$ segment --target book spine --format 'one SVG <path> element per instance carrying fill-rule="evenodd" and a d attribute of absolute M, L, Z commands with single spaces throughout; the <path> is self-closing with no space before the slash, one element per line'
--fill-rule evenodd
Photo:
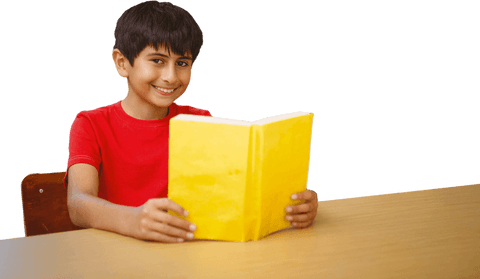
<path fill-rule="evenodd" d="M 263 135 L 261 127 L 257 125 L 252 125 L 250 134 L 249 163 L 247 174 L 247 184 L 245 190 L 244 213 L 244 241 L 259 239 L 260 229 L 262 216 L 261 215 L 261 174 L 262 150 Z"/>

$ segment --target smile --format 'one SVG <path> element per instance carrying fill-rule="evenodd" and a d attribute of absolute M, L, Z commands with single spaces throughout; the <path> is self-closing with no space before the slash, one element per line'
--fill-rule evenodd
<path fill-rule="evenodd" d="M 163 92 L 164 93 L 169 94 L 173 92 L 176 88 L 171 89 L 167 89 L 159 87 L 152 85 L 153 87 L 159 91 Z"/>

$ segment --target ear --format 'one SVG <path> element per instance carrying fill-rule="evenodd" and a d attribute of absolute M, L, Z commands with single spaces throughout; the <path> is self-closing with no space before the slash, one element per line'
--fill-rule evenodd
<path fill-rule="evenodd" d="M 113 51 L 112 55 L 115 65 L 120 76 L 124 77 L 128 77 L 129 76 L 128 72 L 129 73 L 128 69 L 132 67 L 131 66 L 127 58 L 122 54 L 118 48 L 115 48 Z"/>

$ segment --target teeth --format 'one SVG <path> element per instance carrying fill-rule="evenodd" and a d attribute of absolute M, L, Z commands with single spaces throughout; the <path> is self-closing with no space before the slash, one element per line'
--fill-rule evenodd
<path fill-rule="evenodd" d="M 170 93 L 174 91 L 174 89 L 165 89 L 158 87 L 154 86 L 156 89 L 161 91 L 165 93 Z"/>

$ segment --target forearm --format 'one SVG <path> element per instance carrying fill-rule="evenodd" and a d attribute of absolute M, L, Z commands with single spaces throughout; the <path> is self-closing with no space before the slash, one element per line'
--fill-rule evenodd
<path fill-rule="evenodd" d="M 75 193 L 68 198 L 68 208 L 71 220 L 75 225 L 86 228 L 93 228 L 110 231 L 124 235 L 131 235 L 130 229 L 134 216 L 134 211 L 135 207 L 124 206 L 115 204 L 103 199 L 84 193 Z"/>

